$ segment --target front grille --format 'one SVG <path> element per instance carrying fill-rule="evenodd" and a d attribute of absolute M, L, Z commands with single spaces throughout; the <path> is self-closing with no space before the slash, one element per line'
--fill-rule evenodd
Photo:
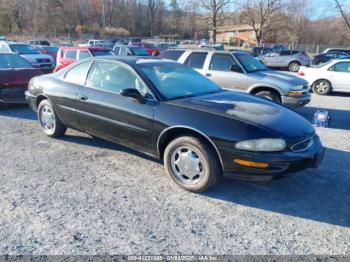
<path fill-rule="evenodd" d="M 297 143 L 292 146 L 291 147 L 291 151 L 295 152 L 299 152 L 304 151 L 310 148 L 313 144 L 313 138 L 315 137 L 311 137 L 311 138 L 306 139 Z"/>
<path fill-rule="evenodd" d="M 37 62 L 42 63 L 49 63 L 50 61 L 50 59 L 36 59 Z"/>

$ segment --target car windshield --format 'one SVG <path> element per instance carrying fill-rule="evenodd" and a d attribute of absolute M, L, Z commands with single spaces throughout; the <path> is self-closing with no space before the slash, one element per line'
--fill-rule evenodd
<path fill-rule="evenodd" d="M 148 63 L 146 64 L 142 64 L 137 66 L 144 76 L 149 79 L 165 99 L 169 100 L 180 99 L 180 98 L 196 96 L 212 93 L 219 92 L 223 90 L 205 77 L 188 67 L 180 64 L 174 63 Z"/>
<path fill-rule="evenodd" d="M 134 47 L 129 47 L 129 48 L 133 53 L 136 56 L 150 56 L 150 55 L 144 48 L 136 46 L 132 46 Z"/>
<path fill-rule="evenodd" d="M 20 54 L 39 54 L 39 52 L 34 48 L 29 45 L 19 44 L 11 44 L 10 47 L 12 51 L 17 53 Z"/>
<path fill-rule="evenodd" d="M 239 61 L 247 72 L 250 73 L 256 72 L 259 71 L 263 71 L 268 70 L 265 65 L 263 65 L 260 61 L 249 54 L 245 53 L 235 53 L 234 55 Z"/>
<path fill-rule="evenodd" d="M 109 50 L 92 50 L 90 51 L 92 55 L 92 56 L 96 57 L 101 56 L 111 56 L 116 55 L 113 51 Z"/>
<path fill-rule="evenodd" d="M 0 55 L 0 67 L 1 69 L 16 68 L 33 68 L 26 60 L 21 57 L 17 55 L 7 54 L 4 54 Z"/>

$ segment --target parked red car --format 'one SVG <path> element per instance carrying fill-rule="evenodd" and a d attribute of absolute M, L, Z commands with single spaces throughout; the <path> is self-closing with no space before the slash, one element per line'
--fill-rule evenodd
<path fill-rule="evenodd" d="M 0 107 L 4 104 L 26 103 L 24 92 L 27 90 L 29 81 L 35 76 L 43 74 L 42 70 L 34 67 L 26 60 L 20 56 L 16 54 L 8 53 L 2 53 L 0 56 Z"/>
<path fill-rule="evenodd" d="M 54 46 L 41 46 L 35 45 L 37 46 L 32 46 L 37 49 L 40 53 L 50 55 L 52 58 L 53 56 L 54 61 L 56 61 L 57 55 L 59 48 Z"/>
<path fill-rule="evenodd" d="M 70 46 L 66 47 L 60 47 L 57 55 L 56 66 L 54 70 L 54 72 L 56 72 L 69 65 L 79 60 L 98 56 L 107 56 L 116 55 L 114 51 L 108 48 L 97 47 L 77 46 Z"/>
<path fill-rule="evenodd" d="M 129 45 L 136 46 L 140 46 L 144 48 L 150 55 L 154 56 L 158 56 L 160 53 L 160 49 L 155 46 L 155 45 L 151 43 L 139 42 L 130 42 Z"/>

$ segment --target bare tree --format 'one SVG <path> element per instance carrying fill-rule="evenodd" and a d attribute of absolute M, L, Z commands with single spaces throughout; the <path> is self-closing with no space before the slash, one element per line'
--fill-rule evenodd
<path fill-rule="evenodd" d="M 245 2 L 242 7 L 243 7 L 243 11 L 249 24 L 252 26 L 255 33 L 258 45 L 263 39 L 264 35 L 268 29 L 268 27 L 272 22 L 275 15 L 279 13 L 282 9 L 282 0 L 245 0 Z"/>
<path fill-rule="evenodd" d="M 147 18 L 149 29 L 149 33 L 152 38 L 154 35 L 154 31 L 156 16 L 159 10 L 164 4 L 165 3 L 161 0 L 148 0 L 146 1 L 147 11 Z"/>
<path fill-rule="evenodd" d="M 341 4 L 339 0 L 334 0 L 336 4 L 336 6 L 340 13 L 349 31 L 350 31 L 350 22 L 344 10 L 342 5 Z"/>
<path fill-rule="evenodd" d="M 192 3 L 199 6 L 200 8 L 209 13 L 209 17 L 205 17 L 203 18 L 210 21 L 210 25 L 213 35 L 213 42 L 216 42 L 216 36 L 217 28 L 218 24 L 222 22 L 223 18 L 223 14 L 225 9 L 228 5 L 233 3 L 235 1 L 229 0 L 198 0 Z"/>

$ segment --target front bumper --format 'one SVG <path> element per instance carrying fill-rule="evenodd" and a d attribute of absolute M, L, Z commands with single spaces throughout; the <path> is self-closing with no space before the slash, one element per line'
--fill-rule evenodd
<path fill-rule="evenodd" d="M 27 89 L 27 87 L 2 87 L 4 88 L 0 88 L 0 103 L 5 104 L 25 104 L 26 102 L 25 96 L 25 92 Z"/>
<path fill-rule="evenodd" d="M 243 178 L 251 180 L 266 180 L 283 177 L 291 173 L 299 172 L 308 168 L 317 168 L 323 158 L 325 153 L 325 149 L 322 145 L 318 136 L 316 134 L 313 138 L 313 142 L 312 146 L 304 151 L 298 152 L 286 151 L 269 153 L 271 152 L 251 152 L 233 149 L 220 149 L 224 167 L 224 172 L 231 176 Z M 233 162 L 234 159 L 242 159 L 244 160 L 262 163 L 267 163 L 270 165 L 266 168 L 258 168 L 243 166 Z"/>
<path fill-rule="evenodd" d="M 25 97 L 26 101 L 31 109 L 34 111 L 37 111 L 36 102 L 36 96 L 33 95 L 28 91 L 25 92 Z"/>
<path fill-rule="evenodd" d="M 298 97 L 282 96 L 281 95 L 282 104 L 283 104 L 289 107 L 294 108 L 301 107 L 309 103 L 311 99 L 311 95 L 310 92 L 307 92 L 303 95 Z"/>

